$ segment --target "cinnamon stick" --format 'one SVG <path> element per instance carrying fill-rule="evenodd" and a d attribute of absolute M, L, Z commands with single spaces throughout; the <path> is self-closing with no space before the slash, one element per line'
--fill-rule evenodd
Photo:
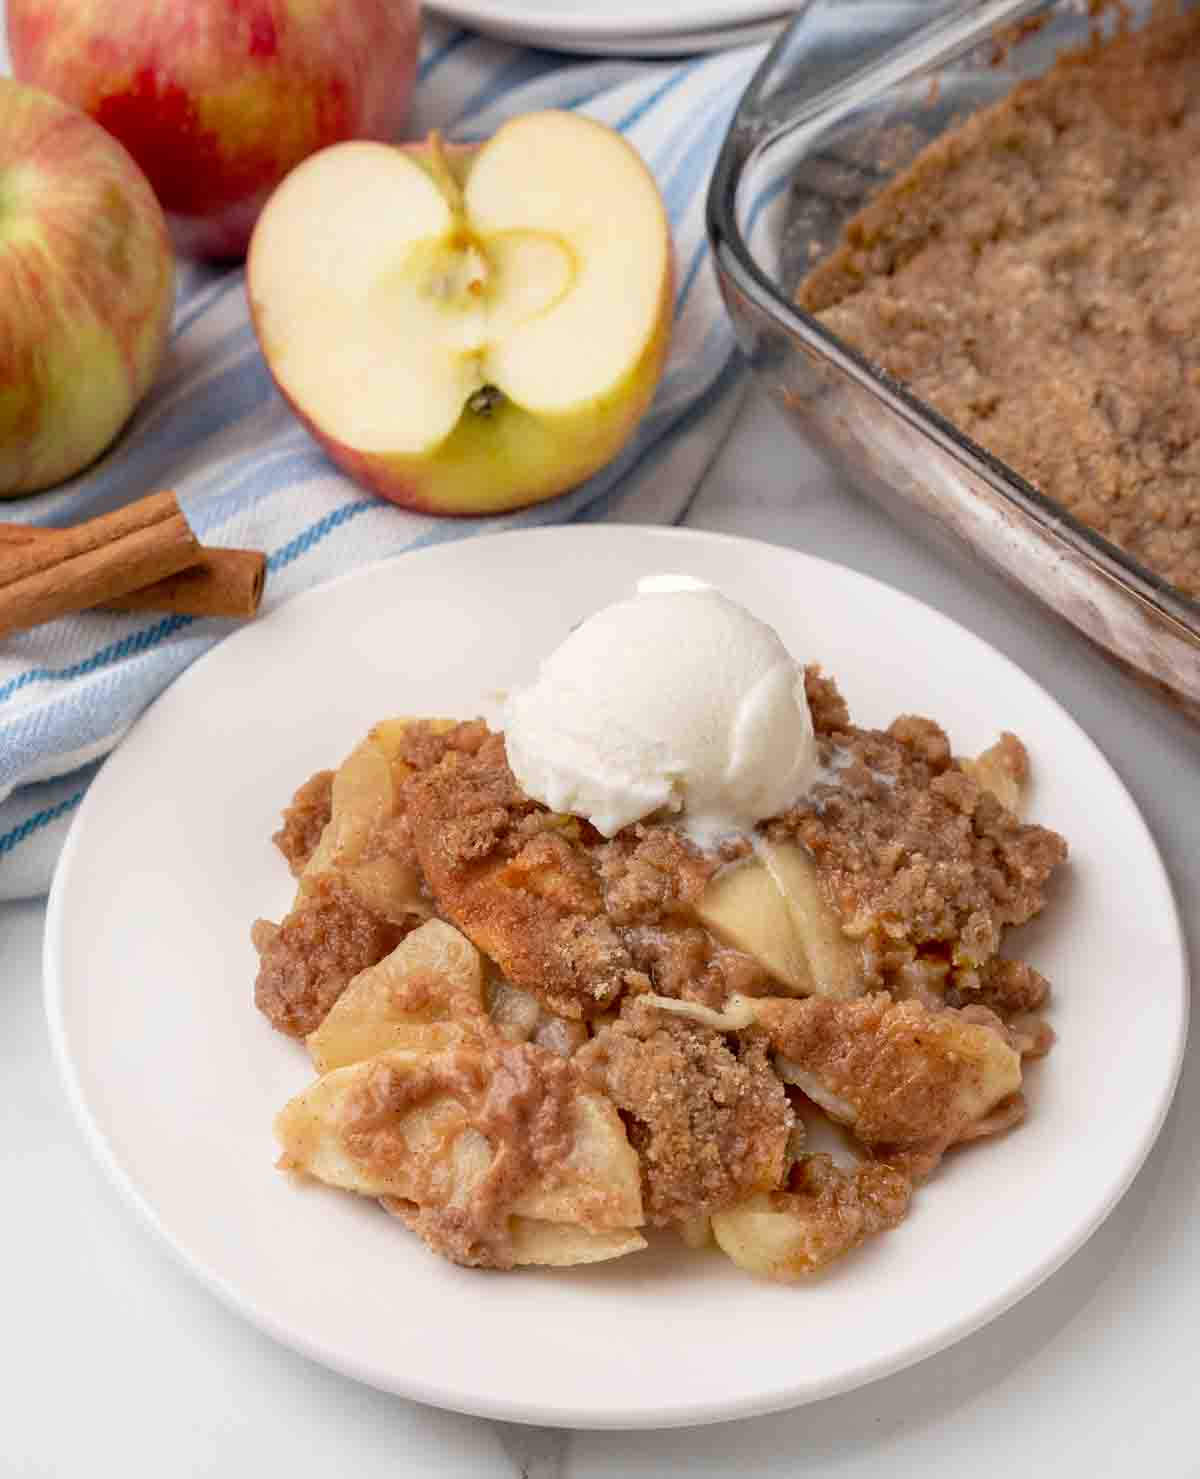
<path fill-rule="evenodd" d="M 209 547 L 202 547 L 197 563 L 171 576 L 104 604 L 111 609 L 121 611 L 151 610 L 198 616 L 246 619 L 255 615 L 260 604 L 265 578 L 266 556 L 262 551 Z"/>
<path fill-rule="evenodd" d="M 266 556 L 260 551 L 200 546 L 195 563 L 149 585 L 102 602 L 106 609 L 117 611 L 159 611 L 203 617 L 246 619 L 255 615 L 259 607 L 265 578 Z M 0 522 L 0 568 L 2 572 L 6 551 L 40 542 L 57 540 L 67 531 Z"/>
<path fill-rule="evenodd" d="M 37 541 L 5 550 L 0 560 L 0 636 L 118 597 L 170 575 L 195 562 L 200 546 L 183 516 L 173 493 L 164 491 L 60 533 L 54 541 Z"/>

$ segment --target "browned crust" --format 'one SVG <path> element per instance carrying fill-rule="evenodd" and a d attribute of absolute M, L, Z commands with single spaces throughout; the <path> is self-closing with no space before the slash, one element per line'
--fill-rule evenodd
<path fill-rule="evenodd" d="M 445 1198 L 446 1166 L 435 1148 L 422 1162 L 423 1181 L 413 1202 L 385 1198 L 385 1205 L 419 1235 L 431 1249 L 462 1265 L 510 1269 L 513 1263 L 510 1224 L 511 1207 L 535 1179 L 565 1159 L 574 1145 L 572 1118 L 579 1077 L 570 1062 L 533 1045 L 492 1040 L 483 1053 L 464 1051 L 432 1055 L 419 1072 L 398 1073 L 385 1057 L 376 1060 L 347 1107 L 342 1139 L 357 1161 L 385 1174 L 393 1163 L 414 1167 L 414 1150 L 399 1125 L 405 1112 L 426 1100 L 447 1094 L 461 1106 L 467 1122 L 485 1138 L 492 1152 L 487 1169 L 465 1198 L 448 1205 Z"/>
<path fill-rule="evenodd" d="M 876 361 L 966 433 L 1084 521 L 1187 594 L 1200 597 L 1200 287 L 1195 271 L 1200 185 L 1194 163 L 1200 148 L 1200 11 L 1158 17 L 1142 30 L 1061 57 L 1053 69 L 929 144 L 912 165 L 847 224 L 841 244 L 802 283 L 797 300 L 840 337 Z"/>
<path fill-rule="evenodd" d="M 785 1090 L 771 1067 L 765 1037 L 753 1032 L 729 1040 L 710 1028 L 653 1011 L 649 1005 L 635 1001 L 626 1005 L 618 1022 L 604 1029 L 578 1056 L 583 1068 L 623 1113 L 629 1138 L 642 1163 L 644 1200 L 648 1221 L 662 1224 L 705 1216 L 779 1184 L 793 1115 Z"/>
<path fill-rule="evenodd" d="M 281 826 L 271 839 L 284 857 L 293 876 L 300 876 L 320 840 L 321 835 L 331 816 L 333 770 L 322 770 L 317 772 L 297 789 L 290 804 L 284 809 Z"/>
<path fill-rule="evenodd" d="M 996 954 L 1004 927 L 1028 921 L 1044 907 L 1049 880 L 1068 855 L 1066 844 L 1056 832 L 1018 819 L 956 764 L 946 735 L 931 719 L 903 715 L 882 732 L 850 726 L 830 680 L 813 668 L 807 678 L 824 760 L 837 766 L 837 782 L 818 785 L 802 803 L 767 825 L 770 837 L 800 841 L 814 856 L 823 891 L 849 934 L 864 940 L 869 985 L 893 987 L 920 955 L 944 964 L 948 985 L 970 990 L 980 986 L 978 971 Z M 1006 747 L 1014 766 L 1020 757 Z"/>
<path fill-rule="evenodd" d="M 979 1079 L 981 1069 L 958 1049 L 958 1039 L 966 1025 L 952 1009 L 933 1011 L 914 1001 L 894 1002 L 886 992 L 846 1002 L 816 997 L 792 1001 L 766 1001 L 759 1004 L 759 1020 L 769 1035 L 772 1049 L 817 1076 L 834 1093 L 856 1106 L 853 1134 L 866 1146 L 896 1149 L 928 1149 L 939 1153 L 962 1138 L 971 1120 L 961 1109 L 963 1086 Z"/>
<path fill-rule="evenodd" d="M 293 911 L 278 926 L 259 920 L 254 937 L 261 956 L 255 986 L 255 1004 L 277 1029 L 301 1038 L 316 1029 L 352 978 L 387 955 L 404 937 L 408 928 L 388 922 L 361 903 L 351 887 L 334 873 L 316 879 Z"/>

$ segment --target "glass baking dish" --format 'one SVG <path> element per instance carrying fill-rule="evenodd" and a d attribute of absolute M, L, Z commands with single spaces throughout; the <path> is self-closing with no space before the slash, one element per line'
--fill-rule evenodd
<path fill-rule="evenodd" d="M 799 308 L 793 302 L 800 279 L 837 244 L 843 224 L 934 138 L 977 109 L 1000 99 L 1020 80 L 1045 72 L 1059 52 L 1113 23 L 1073 0 L 810 0 L 779 37 L 742 99 L 715 170 L 708 200 L 708 221 L 721 287 L 743 350 L 794 424 L 842 475 L 896 516 L 946 547 L 978 556 L 1078 628 L 1133 674 L 1200 719 L 1200 606 L 1065 511 Z M 1143 23 L 1157 0 L 1132 0 L 1120 8 L 1132 25 Z"/>

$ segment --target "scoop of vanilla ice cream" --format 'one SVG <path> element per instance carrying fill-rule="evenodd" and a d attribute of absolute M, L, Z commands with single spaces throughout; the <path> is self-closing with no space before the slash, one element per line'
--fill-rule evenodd
<path fill-rule="evenodd" d="M 784 809 L 806 792 L 817 771 L 816 745 L 801 672 L 774 630 L 718 591 L 686 577 L 660 576 L 640 582 L 637 595 L 601 610 L 577 627 L 543 663 L 535 683 L 509 698 L 504 717 L 508 762 L 524 792 L 552 809 L 584 816 L 606 837 L 662 808 L 678 814 L 678 822 L 700 846 L 710 846 L 724 834 L 749 831 L 755 823 Z"/>

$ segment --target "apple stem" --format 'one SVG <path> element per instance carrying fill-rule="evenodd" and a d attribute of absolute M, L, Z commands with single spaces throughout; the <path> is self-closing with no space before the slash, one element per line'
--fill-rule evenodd
<path fill-rule="evenodd" d="M 474 414 L 482 416 L 492 415 L 504 400 L 504 394 L 497 386 L 490 384 L 484 384 L 468 398 L 467 409 Z"/>

